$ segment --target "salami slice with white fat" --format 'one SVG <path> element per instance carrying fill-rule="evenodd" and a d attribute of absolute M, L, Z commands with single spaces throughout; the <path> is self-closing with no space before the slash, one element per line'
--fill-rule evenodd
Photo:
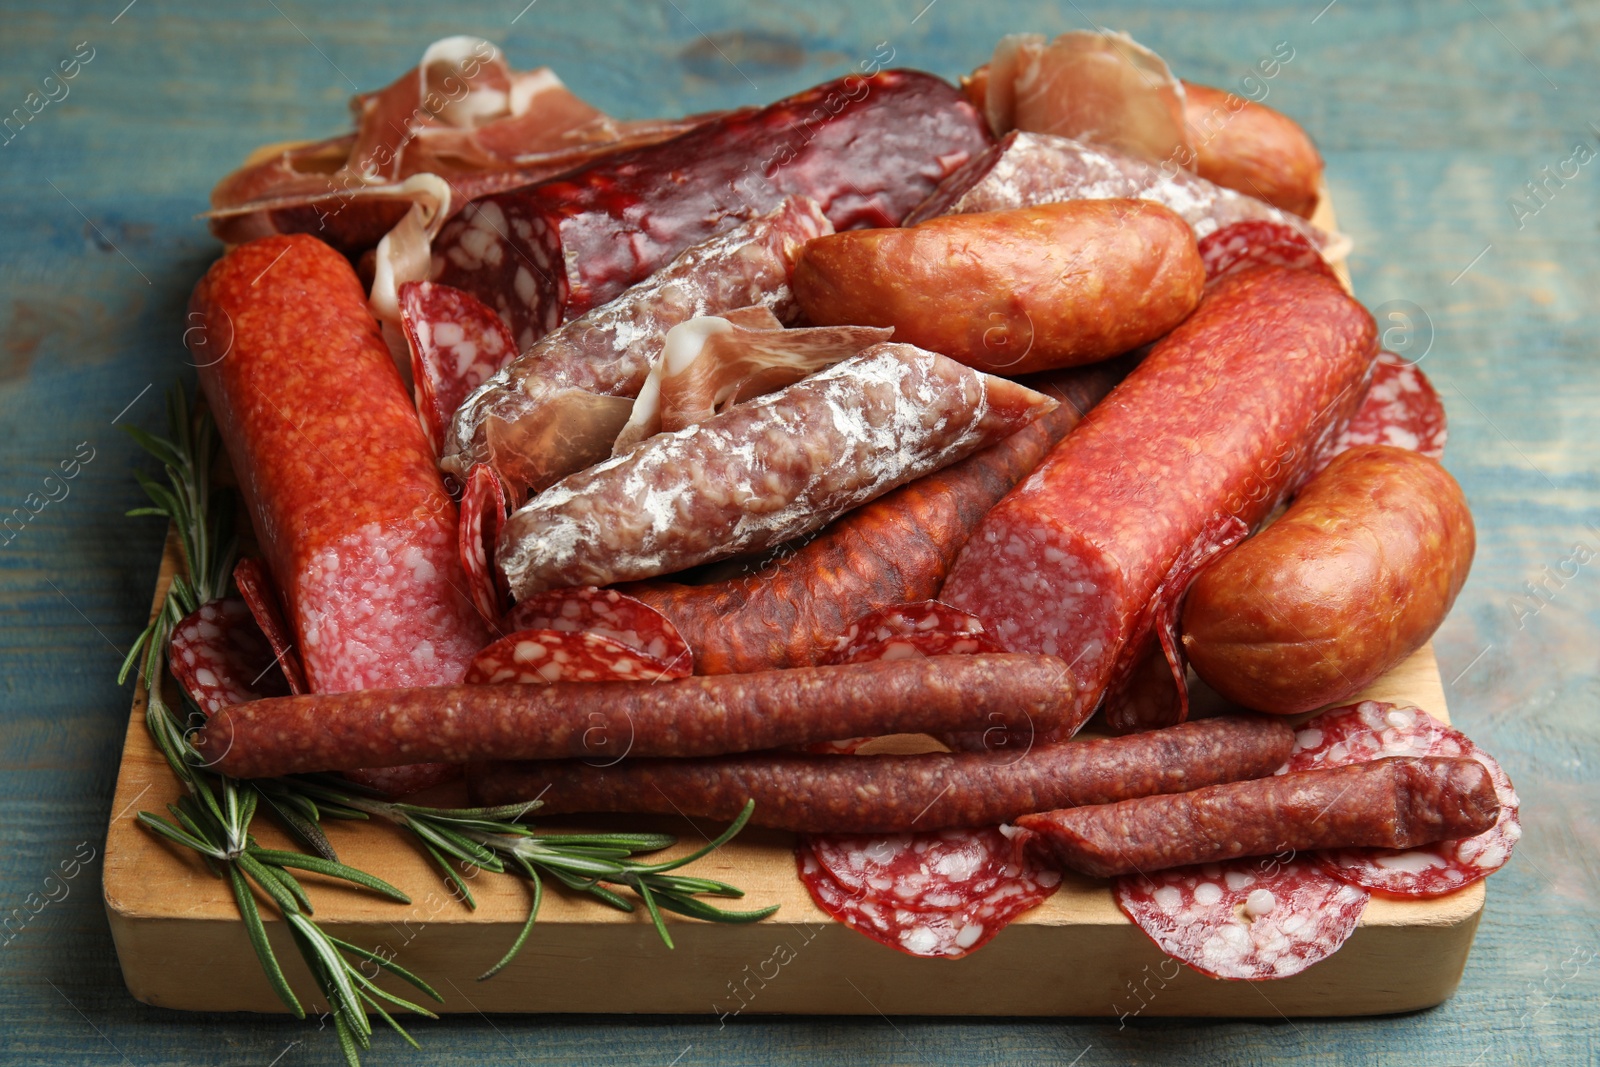
<path fill-rule="evenodd" d="M 290 689 L 270 644 L 257 626 L 249 608 L 242 599 L 229 597 L 208 602 L 176 624 L 168 648 L 168 660 L 173 675 L 203 713 L 210 716 L 227 707 L 267 697 L 287 695 Z"/>
<path fill-rule="evenodd" d="M 510 634 L 481 650 L 469 666 L 463 681 L 469 684 L 550 684 L 560 682 L 634 681 L 653 682 L 687 677 L 690 673 L 687 657 L 675 665 L 658 660 L 618 641 L 596 633 L 535 629 Z"/>
<path fill-rule="evenodd" d="M 1413 363 L 1394 353 L 1382 352 L 1377 359 L 1371 384 L 1361 405 L 1338 440 L 1328 459 L 1358 445 L 1367 444 L 1384 444 L 1415 451 L 1437 460 L 1442 458 L 1448 435 L 1447 421 L 1444 406 L 1437 392 L 1421 369 Z"/>
<path fill-rule="evenodd" d="M 870 660 L 910 658 L 919 655 L 964 654 L 1005 651 L 1002 647 L 984 632 L 982 623 L 975 616 L 935 600 L 890 606 L 873 612 L 854 622 L 839 639 L 827 663 L 865 662 Z"/>
<path fill-rule="evenodd" d="M 1113 894 L 1121 910 L 1167 954 L 1209 977 L 1240 980 L 1284 978 L 1301 972 L 1335 952 L 1353 932 L 1371 895 L 1364 889 L 1333 879 L 1308 861 L 1267 857 L 1118 877 L 1113 882 Z"/>
<path fill-rule="evenodd" d="M 1504 865 L 1522 834 L 1518 812 L 1519 799 L 1509 778 L 1495 760 L 1457 730 L 1421 710 L 1372 700 L 1323 712 L 1301 727 L 1284 772 L 1346 765 L 1393 756 L 1436 756 L 1470 758 L 1482 763 L 1490 773 L 1501 808 L 1495 825 L 1478 836 L 1405 850 L 1375 849 L 1342 849 L 1317 854 L 1316 860 L 1323 869 L 1340 880 L 1389 894 L 1412 897 L 1431 897 L 1453 892 L 1482 879 Z"/>
<path fill-rule="evenodd" d="M 517 347 L 508 329 L 492 309 L 470 294 L 447 285 L 430 282 L 408 282 L 399 288 L 400 315 L 410 352 L 415 401 L 423 430 L 436 454 L 441 450 L 452 417 L 468 395 L 517 355 Z"/>
<path fill-rule="evenodd" d="M 258 627 L 271 646 L 291 693 L 299 694 L 308 692 L 304 671 L 283 617 L 276 587 L 264 561 L 254 557 L 240 558 L 234 569 L 233 578 L 241 596 L 254 618 Z"/>
<path fill-rule="evenodd" d="M 1334 276 L 1331 266 L 1301 229 L 1289 224 L 1269 219 L 1246 219 L 1223 226 L 1201 239 L 1198 246 L 1208 282 L 1253 266 L 1269 265 L 1308 270 Z"/>
<path fill-rule="evenodd" d="M 1021 875 L 1023 868 L 1010 841 L 993 827 L 914 834 L 868 835 L 811 835 L 806 839 L 820 863 L 841 887 L 862 899 L 921 910 L 957 908 Z"/>
<path fill-rule="evenodd" d="M 1050 897 L 1059 885 L 1059 873 L 1034 867 L 1030 861 L 1010 862 L 1014 850 L 996 829 L 955 832 L 948 844 L 958 846 L 964 836 L 970 848 L 938 847 L 932 865 L 924 867 L 914 848 L 890 843 L 880 855 L 848 875 L 852 886 L 847 886 L 819 861 L 813 838 L 801 838 L 795 849 L 800 875 L 818 906 L 835 918 L 872 939 L 913 956 L 958 959 L 983 946 L 1013 920 Z M 880 889 L 871 883 L 886 877 L 897 883 L 902 877 L 916 880 L 901 893 L 895 885 Z M 830 852 L 846 871 L 851 869 L 849 859 Z M 909 842 L 944 836 L 931 834 L 907 837 Z"/>
<path fill-rule="evenodd" d="M 692 655 L 686 642 L 673 623 L 657 610 L 634 598 L 610 589 L 588 587 L 548 591 L 518 602 L 503 620 L 502 629 L 508 632 L 530 630 L 551 630 L 569 633 L 587 632 L 612 640 L 682 672 L 685 676 L 692 672 Z"/>
<path fill-rule="evenodd" d="M 478 464 L 471 469 L 460 503 L 459 530 L 459 550 L 471 600 L 487 624 L 494 627 L 510 598 L 508 587 L 493 565 L 493 552 L 507 513 L 506 495 L 500 479 L 487 464 Z"/>

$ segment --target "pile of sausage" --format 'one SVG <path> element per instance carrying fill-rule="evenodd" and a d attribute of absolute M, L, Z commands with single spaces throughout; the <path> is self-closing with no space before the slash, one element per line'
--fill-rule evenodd
<path fill-rule="evenodd" d="M 1168 952 L 1210 975 L 1252 979 L 1296 974 L 1349 936 L 1371 891 L 1424 896 L 1458 889 L 1503 864 L 1517 835 L 1516 796 L 1492 759 L 1420 709 L 1350 704 L 1293 729 L 1284 718 L 1347 701 L 1427 641 L 1459 593 L 1473 554 L 1473 525 L 1460 489 L 1442 467 L 1444 410 L 1418 367 L 1379 351 L 1374 321 L 1329 268 L 1345 241 L 1311 224 L 1322 164 L 1299 126 L 1268 108 L 1173 78 L 1161 60 L 1120 34 L 1009 37 L 961 89 L 916 71 L 864 71 L 765 107 L 659 124 L 617 124 L 565 94 L 544 125 L 498 53 L 453 37 L 387 91 L 358 99 L 358 135 L 316 147 L 320 173 L 366 175 L 365 194 L 315 186 L 311 158 L 288 153 L 219 186 L 218 233 L 238 241 L 195 289 L 188 335 L 262 550 L 236 572 L 240 598 L 206 604 L 173 635 L 172 669 L 207 718 L 195 744 L 218 771 L 244 777 L 338 770 L 394 795 L 467 771 L 473 795 L 490 804 L 539 798 L 543 812 L 654 812 L 727 819 L 754 797 L 756 823 L 796 831 L 798 869 L 820 907 L 871 937 L 917 955 L 964 956 L 1053 892 L 1064 872 L 1111 880 L 1120 906 Z M 1187 723 L 1191 670 L 1237 709 Z M 889 755 L 870 746 L 882 734 L 927 734 L 926 752 Z M 394 145 L 372 131 L 408 106 L 410 135 Z M 424 203 L 429 174 L 466 199 Z M 472 100 L 430 103 L 454 81 Z"/>

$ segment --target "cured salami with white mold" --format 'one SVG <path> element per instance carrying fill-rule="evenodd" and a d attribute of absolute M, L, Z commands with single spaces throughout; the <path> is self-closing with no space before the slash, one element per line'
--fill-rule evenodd
<path fill-rule="evenodd" d="M 1146 358 L 1023 483 L 990 512 L 954 564 L 940 598 L 975 615 L 1005 648 L 1058 655 L 1070 663 L 1084 700 L 1096 703 L 1124 655 L 1144 655 L 1146 648 L 1129 648 L 1129 638 L 1176 559 L 1217 519 L 1232 516 L 1252 527 L 1294 490 L 1343 428 L 1363 393 L 1375 352 L 1376 329 L 1371 316 L 1330 278 L 1300 270 L 1264 266 L 1229 276 L 1210 288 L 1193 315 L 1154 347 Z"/>
<path fill-rule="evenodd" d="M 497 560 L 517 598 L 564 586 L 595 585 L 652 577 L 745 552 L 759 551 L 817 530 L 850 509 L 996 442 L 1057 406 L 1056 401 L 1016 383 L 971 370 L 945 357 L 906 345 L 885 342 L 787 388 L 739 405 L 687 429 L 650 438 L 628 453 L 562 480 L 513 513 L 502 532 Z"/>

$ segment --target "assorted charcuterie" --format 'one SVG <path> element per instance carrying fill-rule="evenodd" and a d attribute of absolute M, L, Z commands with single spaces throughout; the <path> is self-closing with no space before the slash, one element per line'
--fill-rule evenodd
<path fill-rule="evenodd" d="M 619 123 L 572 96 L 548 71 L 514 72 L 488 42 L 451 37 L 388 89 L 356 98 L 357 132 L 260 159 L 218 185 L 212 227 L 233 246 L 195 289 L 186 339 L 239 481 L 262 558 L 238 564 L 237 590 L 176 623 L 166 655 L 203 719 L 191 743 L 210 768 L 239 780 L 340 771 L 395 795 L 465 770 L 480 804 L 540 803 L 540 814 L 631 813 L 734 819 L 796 834 L 796 871 L 823 912 L 912 956 L 961 958 L 1056 892 L 1065 873 L 1106 880 L 1116 904 L 1167 953 L 1207 975 L 1247 980 L 1292 976 L 1328 956 L 1353 932 L 1372 893 L 1422 897 L 1460 890 L 1505 863 L 1520 833 L 1515 790 L 1493 759 L 1425 711 L 1369 702 L 1290 720 L 1354 697 L 1428 641 L 1462 590 L 1475 548 L 1467 500 L 1443 466 L 1445 410 L 1420 368 L 1378 348 L 1377 324 L 1340 279 L 1347 239 L 1308 221 L 1322 195 L 1322 159 L 1305 131 L 1275 109 L 1187 81 L 1125 34 L 1009 35 L 960 87 L 916 70 L 851 75 L 763 107 L 675 120 Z M 1230 708 L 1188 720 L 1190 667 Z"/>

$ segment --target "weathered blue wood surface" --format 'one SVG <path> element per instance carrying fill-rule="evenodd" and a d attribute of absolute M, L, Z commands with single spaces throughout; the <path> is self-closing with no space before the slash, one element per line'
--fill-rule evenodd
<path fill-rule="evenodd" d="M 0 514 L 62 494 L 45 479 L 69 461 L 68 496 L 47 505 L 0 552 L 0 915 L 46 892 L 45 877 L 102 843 L 129 695 L 112 680 L 122 650 L 144 623 L 162 532 L 156 523 L 122 518 L 139 501 L 130 469 L 143 463 L 112 423 L 158 425 L 161 390 L 186 371 L 182 346 L 183 301 L 216 248 L 194 215 L 213 182 L 256 144 L 341 130 L 346 97 L 388 82 L 432 39 L 454 32 L 479 33 L 503 44 L 518 65 L 553 64 L 584 97 L 628 117 L 753 104 L 844 72 L 884 41 L 897 61 L 953 77 L 983 59 L 1002 32 L 1059 31 L 1095 21 L 1132 31 L 1188 78 L 1231 85 L 1287 40 L 1295 57 L 1271 83 L 1268 102 L 1301 119 L 1323 146 L 1360 297 L 1418 321 L 1425 366 L 1453 416 L 1447 463 L 1468 489 L 1480 526 L 1474 575 L 1436 644 L 1457 720 L 1505 762 L 1523 796 L 1526 836 L 1512 866 L 1491 882 L 1488 907 L 1459 995 L 1438 1010 L 1397 1018 L 1314 1023 L 1276 1018 L 1264 1000 L 1262 1022 L 458 1017 L 416 1029 L 427 1050 L 411 1062 L 484 1063 L 1593 1063 L 1600 1054 L 1600 373 L 1594 367 L 1600 289 L 1600 160 L 1547 186 L 1519 220 L 1509 200 L 1583 145 L 1600 151 L 1600 9 L 1593 3 L 1221 3 L 1210 10 L 1020 0 L 335 5 L 297 0 L 8 3 L 0 16 L 0 115 L 21 106 L 74 51 L 93 58 L 0 152 Z M 141 1006 L 125 994 L 99 902 L 97 859 L 0 949 L 0 1061 L 5 1063 L 308 1064 L 337 1062 L 332 1032 L 278 1018 L 197 1016 Z M 371 1062 L 402 1062 L 411 1053 L 380 1034 Z"/>

